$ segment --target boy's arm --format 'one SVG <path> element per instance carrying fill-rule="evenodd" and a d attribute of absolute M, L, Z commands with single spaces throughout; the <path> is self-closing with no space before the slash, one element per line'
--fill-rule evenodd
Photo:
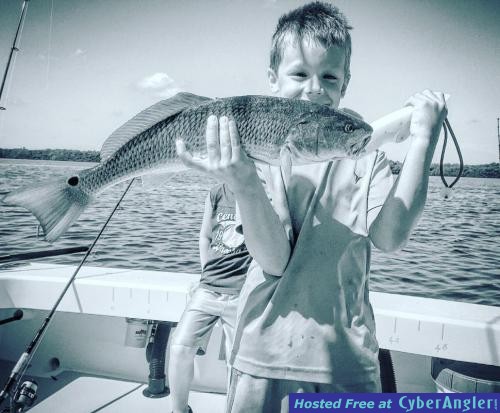
<path fill-rule="evenodd" d="M 284 272 L 290 256 L 291 248 L 284 228 L 278 216 L 272 206 L 259 179 L 254 163 L 247 157 L 240 145 L 240 141 L 234 121 L 230 121 L 225 117 L 221 117 L 218 123 L 216 116 L 209 116 L 207 123 L 207 130 L 206 134 L 208 155 L 206 160 L 194 160 L 187 151 L 182 141 L 177 141 L 177 151 L 180 158 L 186 165 L 208 173 L 218 180 L 226 183 L 234 194 L 239 207 L 246 246 L 250 254 L 267 274 L 279 276 Z"/>
<path fill-rule="evenodd" d="M 370 227 L 369 236 L 376 247 L 384 251 L 393 251 L 401 247 L 408 239 L 423 210 L 426 200 L 430 166 L 441 128 L 447 113 L 445 102 L 443 94 L 426 90 L 411 97 L 407 103 L 415 107 L 412 117 L 410 128 L 410 135 L 411 141 L 409 150 L 398 177 L 389 194 L 382 208 Z"/>
<path fill-rule="evenodd" d="M 210 194 L 206 197 L 202 224 L 200 229 L 199 242 L 199 252 L 200 256 L 201 268 L 203 269 L 208 259 L 208 252 L 210 247 L 211 239 L 211 225 L 212 207 L 210 199 Z"/>

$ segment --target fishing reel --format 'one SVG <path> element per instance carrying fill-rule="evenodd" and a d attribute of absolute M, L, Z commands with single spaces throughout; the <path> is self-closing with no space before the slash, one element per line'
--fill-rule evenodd
<path fill-rule="evenodd" d="M 10 407 L 4 409 L 1 413 L 20 413 L 25 411 L 33 405 L 37 398 L 37 393 L 38 385 L 36 381 L 29 379 L 23 382 L 19 387 L 12 398 Z"/>

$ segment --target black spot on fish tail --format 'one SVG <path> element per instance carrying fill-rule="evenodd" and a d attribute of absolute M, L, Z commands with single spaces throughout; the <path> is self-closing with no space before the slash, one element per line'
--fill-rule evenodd
<path fill-rule="evenodd" d="M 69 178 L 67 182 L 70 186 L 77 186 L 79 182 L 79 180 L 78 176 L 73 176 Z"/>

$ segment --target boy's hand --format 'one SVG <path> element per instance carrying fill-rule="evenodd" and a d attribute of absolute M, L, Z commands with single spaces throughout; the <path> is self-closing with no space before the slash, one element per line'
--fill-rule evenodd
<path fill-rule="evenodd" d="M 215 116 L 210 116 L 207 120 L 206 134 L 207 150 L 208 157 L 204 159 L 194 159 L 191 154 L 187 151 L 184 143 L 181 139 L 176 141 L 176 147 L 178 155 L 184 164 L 207 173 L 216 179 L 225 182 L 233 192 L 244 190 L 252 179 L 258 180 L 254 163 L 247 156 L 240 144 L 240 138 L 234 120 L 229 120 L 224 116 L 219 119 Z"/>
<path fill-rule="evenodd" d="M 412 115 L 410 127 L 410 134 L 413 142 L 419 143 L 427 147 L 434 146 L 437 142 L 442 125 L 447 115 L 447 111 L 445 99 L 443 93 L 426 90 L 411 96 L 404 106 L 414 106 L 414 110 Z"/>

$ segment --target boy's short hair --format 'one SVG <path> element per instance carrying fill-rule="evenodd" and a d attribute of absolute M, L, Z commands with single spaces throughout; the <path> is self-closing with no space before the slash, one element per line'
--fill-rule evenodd
<path fill-rule="evenodd" d="M 334 46 L 344 47 L 345 53 L 345 75 L 348 79 L 350 75 L 351 37 L 349 32 L 352 28 L 343 13 L 336 7 L 327 3 L 316 1 L 295 9 L 281 16 L 279 20 L 275 31 L 272 38 L 272 43 L 270 57 L 270 68 L 277 72 L 283 54 L 284 44 L 288 41 L 290 34 L 296 40 L 308 39 L 319 42 L 323 47 L 328 48 Z"/>

